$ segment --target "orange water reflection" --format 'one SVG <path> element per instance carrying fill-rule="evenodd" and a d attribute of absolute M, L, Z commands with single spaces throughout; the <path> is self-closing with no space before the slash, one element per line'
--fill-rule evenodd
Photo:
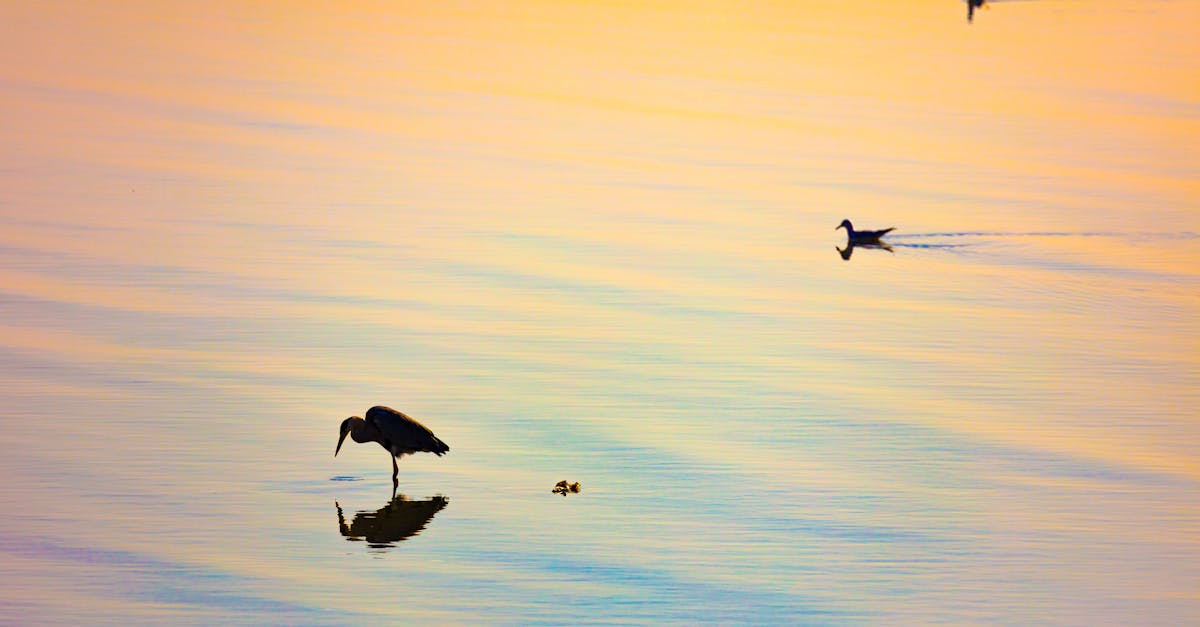
<path fill-rule="evenodd" d="M 583 612 L 609 622 L 871 620 L 1144 620 L 1195 615 L 1197 450 L 1200 254 L 1196 2 L 1002 2 L 967 27 L 960 2 L 819 1 L 802 3 L 428 3 L 135 5 L 17 4 L 0 8 L 0 137 L 0 388 L 8 401 L 0 428 L 6 509 L 4 597 L 34 599 L 0 622 L 93 622 L 134 612 L 186 619 L 254 608 L 238 599 L 155 596 L 172 572 L 286 604 L 285 616 L 322 622 L 329 607 L 359 620 L 395 619 L 398 600 L 418 619 L 573 622 Z M 432 417 L 460 449 L 434 466 L 411 459 L 399 480 L 409 494 L 455 493 L 433 532 L 386 554 L 420 566 L 406 571 L 361 563 L 331 527 L 328 501 L 380 503 L 379 485 L 329 485 L 329 443 L 344 408 L 392 403 Z M 861 251 L 844 264 L 832 228 L 841 219 L 896 228 L 893 252 Z M 109 586 L 73 547 L 85 547 L 130 574 L 129 587 Z M 546 477 L 583 480 L 588 499 L 546 499 Z M 353 599 L 334 593 L 347 580 L 366 593 Z M 996 615 L 963 600 L 993 599 Z"/>

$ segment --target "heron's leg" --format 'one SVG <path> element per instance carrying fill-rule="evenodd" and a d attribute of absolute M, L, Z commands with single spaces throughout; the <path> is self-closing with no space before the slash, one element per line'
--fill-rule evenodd
<path fill-rule="evenodd" d="M 397 462 L 395 456 L 392 457 L 393 469 L 393 482 L 394 486 L 398 485 L 398 478 L 397 480 L 398 472 L 398 467 Z"/>

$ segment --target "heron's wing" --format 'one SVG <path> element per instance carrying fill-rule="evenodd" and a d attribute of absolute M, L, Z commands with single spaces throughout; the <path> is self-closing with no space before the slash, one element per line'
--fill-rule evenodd
<path fill-rule="evenodd" d="M 448 446 L 434 435 L 428 428 L 406 414 L 387 407 L 374 406 L 366 414 L 365 420 L 375 426 L 390 445 L 385 445 L 390 451 L 394 448 L 409 452 L 432 452 L 440 456 L 449 450 Z"/>

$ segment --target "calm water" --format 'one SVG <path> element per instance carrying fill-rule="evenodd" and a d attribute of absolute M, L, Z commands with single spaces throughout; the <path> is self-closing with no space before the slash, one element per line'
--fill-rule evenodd
<path fill-rule="evenodd" d="M 817 0 L 797 3 L 400 3 L 324 10 L 316 6 L 9 3 L 0 9 L 0 477 L 0 623 L 633 623 L 1200 623 L 1200 50 L 1194 1 L 1000 2 L 967 26 L 964 5 L 948 0 L 889 3 Z M 340 419 L 386 403 L 422 419 L 453 450 L 401 460 L 400 492 L 393 500 L 387 456 L 377 445 L 349 445 L 333 458 Z M 832 228 L 847 216 L 862 228 L 896 227 L 889 250 L 859 248 L 843 261 L 844 234 Z M 581 494 L 550 494 L 562 478 L 582 483 Z"/>

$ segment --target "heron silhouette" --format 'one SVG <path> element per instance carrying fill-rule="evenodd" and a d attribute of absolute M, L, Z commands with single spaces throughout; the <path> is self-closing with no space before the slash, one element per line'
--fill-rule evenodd
<path fill-rule="evenodd" d="M 398 470 L 397 459 L 418 452 L 430 452 L 440 456 L 449 451 L 449 447 L 439 439 L 426 427 L 406 414 L 384 406 L 374 406 L 367 411 L 364 419 L 354 415 L 341 422 L 339 439 L 335 452 L 336 456 L 348 434 L 357 443 L 377 442 L 391 455 L 393 468 L 393 489 L 398 485 Z"/>

